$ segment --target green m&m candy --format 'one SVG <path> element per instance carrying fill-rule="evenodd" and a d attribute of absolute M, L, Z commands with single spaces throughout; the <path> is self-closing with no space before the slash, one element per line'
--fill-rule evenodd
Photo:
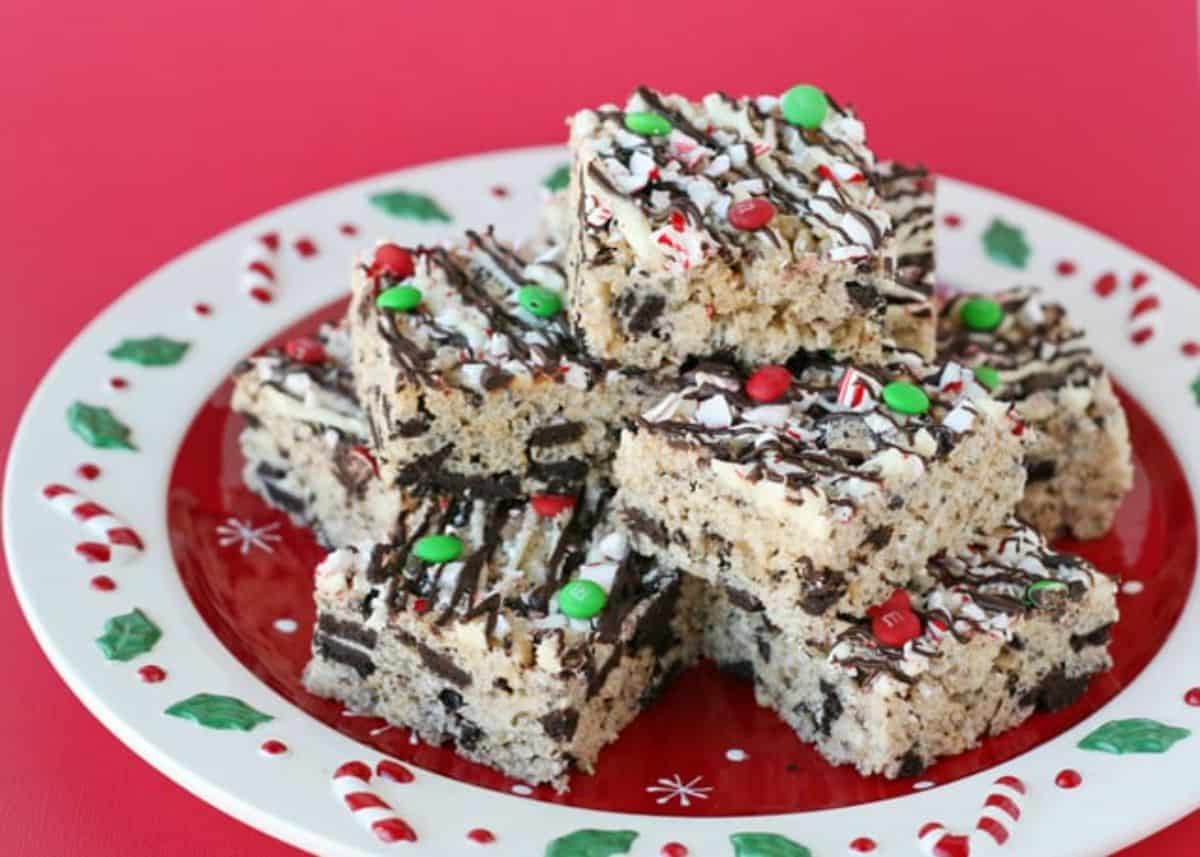
<path fill-rule="evenodd" d="M 928 396 L 920 386 L 907 382 L 894 381 L 885 385 L 882 391 L 882 397 L 887 406 L 893 410 L 906 415 L 919 415 L 928 411 L 930 404 Z"/>
<path fill-rule="evenodd" d="M 626 113 L 624 117 L 624 125 L 631 132 L 644 136 L 661 136 L 666 135 L 671 131 L 672 125 L 665 117 L 653 112 L 634 112 Z"/>
<path fill-rule="evenodd" d="M 438 564 L 452 561 L 460 557 L 463 551 L 462 541 L 457 536 L 442 534 L 421 537 L 413 547 L 413 553 L 424 562 L 431 564 Z"/>
<path fill-rule="evenodd" d="M 999 386 L 1000 382 L 998 371 L 993 367 L 986 365 L 982 365 L 974 368 L 973 372 L 976 380 L 989 391 L 993 391 Z"/>
<path fill-rule="evenodd" d="M 791 124 L 807 129 L 814 129 L 821 125 L 828 112 L 828 100 L 823 91 L 814 86 L 804 84 L 791 87 L 781 96 L 780 105 L 784 119 Z"/>
<path fill-rule="evenodd" d="M 1054 599 L 1064 597 L 1068 590 L 1067 584 L 1063 581 L 1052 579 L 1042 579 L 1031 584 L 1026 588 L 1025 597 L 1027 603 L 1033 606 L 1045 606 L 1052 603 Z"/>
<path fill-rule="evenodd" d="M 589 619 L 602 612 L 607 600 L 607 593 L 600 585 L 591 580 L 577 579 L 569 582 L 560 589 L 557 595 L 559 607 L 566 616 L 576 619 Z"/>
<path fill-rule="evenodd" d="M 397 285 L 384 290 L 378 296 L 376 300 L 377 306 L 384 309 L 403 312 L 410 312 L 418 306 L 422 299 L 422 292 L 415 287 L 407 285 Z"/>
<path fill-rule="evenodd" d="M 562 309 L 562 298 L 557 292 L 540 286 L 532 285 L 526 285 L 518 290 L 517 297 L 520 306 L 535 316 L 542 318 L 549 318 L 558 314 Z"/>
<path fill-rule="evenodd" d="M 998 303 L 985 297 L 973 297 L 965 300 L 960 309 L 959 316 L 960 320 L 964 326 L 973 331 L 988 332 L 995 330 L 1000 324 L 1004 316 L 1004 311 Z"/>

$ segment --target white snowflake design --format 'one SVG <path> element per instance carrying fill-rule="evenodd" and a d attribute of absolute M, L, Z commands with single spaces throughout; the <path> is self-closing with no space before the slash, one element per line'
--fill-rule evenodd
<path fill-rule="evenodd" d="M 656 803 L 660 805 L 668 803 L 674 799 L 678 799 L 682 807 L 689 807 L 692 799 L 703 800 L 709 797 L 708 792 L 713 791 L 713 787 L 698 785 L 702 780 L 702 776 L 697 776 L 685 783 L 677 773 L 670 778 L 661 778 L 657 780 L 657 785 L 647 786 L 646 791 L 650 793 L 661 793 L 661 797 L 656 798 Z"/>
<path fill-rule="evenodd" d="M 216 527 L 219 546 L 224 547 L 238 545 L 241 555 L 247 555 L 253 547 L 273 554 L 273 544 L 281 541 L 282 537 L 277 531 L 280 525 L 277 521 L 256 528 L 249 522 L 231 517 Z"/>

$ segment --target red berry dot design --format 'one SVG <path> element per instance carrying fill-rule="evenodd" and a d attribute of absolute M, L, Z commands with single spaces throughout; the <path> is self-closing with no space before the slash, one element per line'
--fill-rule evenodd
<path fill-rule="evenodd" d="M 494 843 L 497 837 L 489 830 L 482 828 L 476 828 L 471 830 L 467 834 L 467 838 L 478 844 L 484 845 Z"/>
<path fill-rule="evenodd" d="M 165 680 L 167 673 L 164 669 L 156 665 L 151 664 L 139 668 L 138 674 L 142 681 L 146 683 L 159 683 Z"/>
<path fill-rule="evenodd" d="M 1185 693 L 1184 700 L 1187 705 L 1195 707 L 1200 707 L 1200 687 L 1192 687 Z"/>
<path fill-rule="evenodd" d="M 1094 291 L 1100 298 L 1106 298 L 1114 292 L 1118 283 L 1115 273 L 1107 272 L 1098 277 L 1092 286 Z"/>
<path fill-rule="evenodd" d="M 681 843 L 675 842 L 670 842 L 663 845 L 660 851 L 660 857 L 688 857 L 689 853 L 689 849 Z"/>
<path fill-rule="evenodd" d="M 108 384 L 111 389 L 116 390 L 124 390 L 129 387 L 129 383 L 127 379 L 119 376 L 114 376 L 109 379 Z"/>
<path fill-rule="evenodd" d="M 116 582 L 110 577 L 106 575 L 97 575 L 91 579 L 90 584 L 92 589 L 102 592 L 109 592 L 115 590 L 117 586 Z"/>
<path fill-rule="evenodd" d="M 101 469 L 96 465 L 92 463 L 84 463 L 78 467 L 76 473 L 81 478 L 89 481 L 93 481 L 101 475 Z"/>
<path fill-rule="evenodd" d="M 943 216 L 942 221 L 944 225 L 950 228 L 957 228 L 961 226 L 963 221 L 960 215 L 952 213 L 949 213 Z"/>
<path fill-rule="evenodd" d="M 496 185 L 490 188 L 490 192 L 492 196 L 498 199 L 504 199 L 509 196 L 509 192 L 508 188 L 502 185 Z"/>
<path fill-rule="evenodd" d="M 1082 784 L 1082 777 L 1076 770 L 1070 769 L 1064 769 L 1057 774 L 1055 778 L 1055 784 L 1059 787 L 1065 789 L 1073 789 Z"/>
<path fill-rule="evenodd" d="M 273 298 L 271 293 L 266 287 L 255 287 L 249 290 L 250 297 L 256 301 L 263 304 L 267 304 L 271 303 Z"/>
<path fill-rule="evenodd" d="M 293 247 L 298 254 L 304 258 L 311 258 L 319 252 L 317 246 L 312 239 L 306 237 L 302 237 L 293 241 Z"/>
<path fill-rule="evenodd" d="M 1189 340 L 1181 344 L 1181 351 L 1184 356 L 1193 357 L 1200 355 L 1200 342 Z"/>
<path fill-rule="evenodd" d="M 870 853 L 876 850 L 877 846 L 876 842 L 872 839 L 868 837 L 858 837 L 849 843 L 850 850 L 855 853 Z"/>
<path fill-rule="evenodd" d="M 1132 289 L 1136 291 L 1148 283 L 1150 279 L 1149 275 L 1142 271 L 1137 271 L 1132 276 L 1130 284 Z"/>
<path fill-rule="evenodd" d="M 194 303 L 193 310 L 196 315 L 202 317 L 207 317 L 212 315 L 213 309 L 210 304 L 202 302 Z"/>
<path fill-rule="evenodd" d="M 344 223 L 338 226 L 338 231 L 343 235 L 350 237 L 357 235 L 359 231 L 357 226 L 351 223 Z"/>
<path fill-rule="evenodd" d="M 285 743 L 276 739 L 268 739 L 261 744 L 259 749 L 262 754 L 269 757 L 277 757 L 286 754 L 289 749 Z"/>
<path fill-rule="evenodd" d="M 1154 333 L 1153 329 L 1148 327 L 1144 327 L 1136 330 L 1131 333 L 1130 338 L 1133 344 L 1138 346 L 1142 345 L 1151 339 Z"/>
<path fill-rule="evenodd" d="M 1059 276 L 1068 277 L 1076 273 L 1077 267 L 1073 261 L 1064 259 L 1059 261 L 1056 265 L 1056 271 Z"/>

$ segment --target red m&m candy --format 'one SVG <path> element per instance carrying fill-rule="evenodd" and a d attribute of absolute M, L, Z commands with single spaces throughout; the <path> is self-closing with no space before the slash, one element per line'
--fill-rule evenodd
<path fill-rule="evenodd" d="M 385 273 L 397 278 L 402 279 L 410 277 L 414 274 L 415 268 L 411 253 L 406 249 L 395 244 L 388 243 L 379 246 L 375 252 L 372 274 Z"/>
<path fill-rule="evenodd" d="M 749 198 L 733 203 L 729 208 L 727 217 L 730 224 L 736 229 L 749 231 L 764 227 L 772 220 L 776 213 L 775 205 L 763 198 Z"/>
<path fill-rule="evenodd" d="M 749 377 L 745 384 L 745 394 L 755 402 L 766 403 L 775 401 L 782 397 L 788 390 L 793 380 L 791 373 L 786 367 L 777 365 L 769 365 L 760 368 Z"/>
<path fill-rule="evenodd" d="M 905 590 L 897 589 L 886 601 L 867 610 L 868 615 L 871 619 L 873 634 L 881 644 L 891 647 L 899 647 L 922 634 L 921 621 L 912 609 L 909 595 Z"/>

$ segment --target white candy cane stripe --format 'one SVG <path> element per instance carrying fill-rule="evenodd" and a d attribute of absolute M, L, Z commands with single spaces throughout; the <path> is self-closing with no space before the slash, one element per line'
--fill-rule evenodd
<path fill-rule="evenodd" d="M 60 513 L 80 523 L 103 540 L 103 542 L 82 542 L 76 545 L 75 550 L 80 557 L 89 562 L 125 562 L 139 555 L 144 548 L 143 542 L 133 529 L 106 509 L 70 488 L 60 484 L 49 484 L 42 489 L 42 496 Z"/>
<path fill-rule="evenodd" d="M 340 766 L 333 774 L 332 782 L 334 791 L 342 802 L 362 825 L 374 833 L 379 840 L 385 843 L 417 840 L 416 834 L 369 785 L 372 774 L 371 768 L 362 761 L 351 761 Z"/>
<path fill-rule="evenodd" d="M 870 406 L 873 402 L 870 385 L 866 377 L 854 369 L 848 367 L 844 372 L 839 383 L 837 398 L 838 405 L 849 410 L 853 410 Z"/>
<path fill-rule="evenodd" d="M 1021 818 L 1021 808 L 1026 792 L 1025 787 L 1021 780 L 1011 776 L 1003 776 L 996 780 L 991 791 L 985 801 L 973 838 L 984 834 L 991 838 L 997 845 L 1003 845 L 1009 838 L 1012 826 Z"/>
<path fill-rule="evenodd" d="M 929 857 L 970 857 L 973 848 L 1004 845 L 1011 835 L 1011 829 L 1020 819 L 1022 806 L 1026 793 L 1026 787 L 1022 781 L 1012 776 L 1002 776 L 995 781 L 985 801 L 975 828 L 967 835 L 950 833 L 940 822 L 929 822 L 918 830 L 918 843 L 923 853 Z"/>
<path fill-rule="evenodd" d="M 244 291 L 254 299 L 264 303 L 270 302 L 274 298 L 277 285 L 277 265 L 279 242 L 279 235 L 273 232 L 262 235 L 251 243 L 244 254 L 241 275 L 241 284 Z"/>

